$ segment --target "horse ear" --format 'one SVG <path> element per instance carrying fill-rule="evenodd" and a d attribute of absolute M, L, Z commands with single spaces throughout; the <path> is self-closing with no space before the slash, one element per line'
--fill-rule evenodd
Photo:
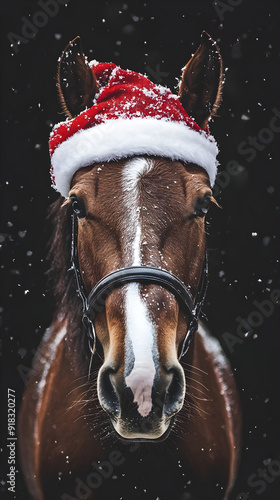
<path fill-rule="evenodd" d="M 222 60 L 219 49 L 216 43 L 204 30 L 200 46 L 184 68 L 178 94 L 181 102 L 184 108 L 189 115 L 194 118 L 198 125 L 203 129 L 207 126 L 209 118 L 215 115 L 220 103 L 223 83 L 223 67 Z"/>
<path fill-rule="evenodd" d="M 98 91 L 98 86 L 95 74 L 92 71 L 83 52 L 81 40 L 79 36 L 78 36 L 67 45 L 59 61 L 57 75 L 57 84 L 60 102 L 63 110 L 67 117 L 71 118 L 79 114 L 84 109 L 87 107 L 91 107 L 95 95 Z"/>

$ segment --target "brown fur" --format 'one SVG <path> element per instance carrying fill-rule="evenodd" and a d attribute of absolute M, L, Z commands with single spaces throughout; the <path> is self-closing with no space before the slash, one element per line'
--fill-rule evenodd
<path fill-rule="evenodd" d="M 69 272 L 69 202 L 62 207 L 59 200 L 52 209 L 56 224 L 51 247 L 52 260 L 57 281 L 56 293 L 59 301 L 58 313 L 63 311 L 68 325 L 67 339 L 59 345 L 40 402 L 32 397 L 33 410 L 29 405 L 35 382 L 40 380 L 44 365 L 40 361 L 41 357 L 48 360 L 48 350 L 65 320 L 60 319 L 55 325 L 50 339 L 41 345 L 26 392 L 20 419 L 20 427 L 26 431 L 21 434 L 21 455 L 31 457 L 22 461 L 30 489 L 38 500 L 59 500 L 63 492 L 75 495 L 76 484 L 73 478 L 85 476 L 93 460 L 107 460 L 112 446 L 101 438 L 109 427 L 109 423 L 96 398 L 96 374 L 102 363 L 98 355 L 94 357 L 92 375 L 87 382 L 87 372 L 90 361 L 85 338 L 78 322 L 81 312 L 75 297 L 75 285 Z M 183 362 L 187 384 L 186 400 L 169 439 L 173 446 L 178 448 L 176 459 L 181 461 L 186 472 L 192 479 L 191 492 L 196 500 L 223 499 L 224 493 L 219 497 L 214 484 L 219 483 L 225 492 L 231 481 L 236 468 L 240 434 L 239 403 L 232 375 L 228 370 L 223 375 L 223 382 L 227 384 L 234 400 L 235 414 L 229 414 L 226 408 L 220 380 L 215 369 L 215 360 L 207 354 L 200 338 L 196 337 Z M 204 251 L 204 223 L 192 218 L 195 200 L 209 190 L 209 180 L 201 168 L 153 158 L 154 168 L 141 179 L 141 204 L 147 208 L 146 235 L 150 252 L 146 254 L 143 246 L 144 264 L 162 265 L 153 246 L 159 245 L 164 259 L 171 255 L 170 265 L 173 272 L 191 284 L 194 291 L 201 268 Z M 123 162 L 101 166 L 101 173 L 97 167 L 83 169 L 74 176 L 71 192 L 84 199 L 88 213 L 87 219 L 80 220 L 79 229 L 81 267 L 87 288 L 91 288 L 101 276 L 118 267 L 129 264 L 124 258 L 120 235 L 122 220 L 120 197 L 114 198 L 114 193 L 119 191 Z M 152 285 L 146 285 L 142 290 L 143 294 L 166 306 L 160 309 L 151 307 L 150 311 L 153 321 L 157 322 L 160 341 L 160 359 L 163 364 L 169 360 L 169 352 L 174 341 L 178 349 L 187 327 L 185 315 L 180 311 L 172 293 Z M 106 312 L 99 313 L 95 325 L 101 348 L 98 353 L 106 356 L 111 344 L 111 353 L 121 373 L 123 369 L 124 321 L 122 305 L 123 297 L 122 289 L 114 291 L 106 301 Z M 141 455 L 151 469 L 149 455 L 158 460 L 158 449 L 165 453 L 165 467 L 172 471 L 173 456 L 163 451 L 169 446 L 163 443 L 146 452 L 146 444 L 141 447 Z M 118 442 L 112 449 L 121 450 L 126 459 L 122 469 L 122 474 L 133 474 L 130 468 L 136 457 Z M 108 482 L 89 499 L 115 499 L 113 486 Z M 190 267 L 196 248 L 198 241 L 200 246 L 196 264 Z M 35 427 L 39 429 L 39 444 L 34 440 L 33 431 Z M 154 479 L 159 495 L 162 487 L 158 482 L 156 469 Z M 161 207 L 155 212 L 152 207 L 156 204 Z M 57 470 L 62 473 L 57 483 Z M 69 463 L 65 462 L 65 456 L 70 456 Z M 156 259 L 150 260 L 151 251 Z M 105 194 L 109 192 L 113 195 L 109 198 Z M 172 228 L 172 220 L 178 221 Z M 94 263 L 89 268 L 87 262 Z"/>
<path fill-rule="evenodd" d="M 174 397 L 181 403 L 184 396 L 183 376 L 187 384 L 183 407 L 177 406 L 178 414 L 169 436 L 162 442 L 140 444 L 129 439 L 123 444 L 112 431 L 112 420 L 101 407 L 100 389 L 105 368 L 110 368 L 111 386 L 128 414 L 119 414 L 129 433 L 135 422 L 135 405 L 126 391 L 124 380 L 125 354 L 125 337 L 124 292 L 122 287 L 113 291 L 106 300 L 105 309 L 96 316 L 95 325 L 98 342 L 96 355 L 91 357 L 81 319 L 81 303 L 77 296 L 73 273 L 69 272 L 71 245 L 71 201 L 56 200 L 49 215 L 55 225 L 49 251 L 52 281 L 58 308 L 49 334 L 41 343 L 26 388 L 19 418 L 19 448 L 22 466 L 30 492 L 35 500 L 67 500 L 78 497 L 77 480 L 85 485 L 98 476 L 102 484 L 83 493 L 90 500 L 116 500 L 121 497 L 136 500 L 160 498 L 171 500 L 226 500 L 237 470 L 240 446 L 241 424 L 238 393 L 231 370 L 213 340 L 201 331 L 196 333 L 192 346 L 178 364 L 178 352 L 186 333 L 189 318 L 179 307 L 173 295 L 162 287 L 150 284 L 141 285 L 139 289 L 156 331 L 158 350 L 158 379 L 153 388 L 152 417 L 163 416 L 163 407 L 172 392 L 172 386 L 167 384 L 167 380 L 175 381 L 174 372 L 179 377 Z M 141 243 L 142 264 L 163 267 L 181 279 L 195 296 L 198 288 L 205 252 L 204 218 L 195 216 L 195 206 L 206 193 L 214 204 L 206 171 L 195 165 L 149 157 L 152 167 L 138 182 L 138 202 L 141 226 L 146 241 Z M 127 223 L 122 180 L 124 161 L 89 166 L 77 171 L 72 181 L 70 194 L 83 200 L 87 216 L 78 220 L 78 244 L 79 264 L 87 292 L 103 277 L 114 270 L 132 264 L 132 241 L 124 241 L 123 236 Z M 185 69 L 179 91 L 179 96 L 185 108 L 204 129 L 220 101 L 222 81 L 222 63 L 218 49 L 209 35 L 204 34 L 201 45 Z M 68 117 L 74 116 L 91 103 L 97 89 L 95 77 L 90 70 L 77 37 L 64 51 L 58 70 L 58 88 L 62 106 Z M 104 479 L 96 461 L 110 460 L 112 450 L 122 455 L 122 463 L 113 467 L 109 478 Z M 150 424 L 156 429 L 156 420 L 149 419 Z"/>
<path fill-rule="evenodd" d="M 64 112 L 67 118 L 71 118 L 81 112 L 85 107 L 89 107 L 92 105 L 94 97 L 98 91 L 98 86 L 96 78 L 89 65 L 82 49 L 82 45 L 80 37 L 76 37 L 66 47 L 59 61 L 57 75 L 57 86 L 59 98 L 63 112 Z M 66 77 L 72 74 L 72 78 Z"/>
<path fill-rule="evenodd" d="M 204 129 L 206 128 L 210 117 L 216 115 L 221 102 L 223 81 L 223 65 L 219 49 L 217 45 L 207 33 L 203 31 L 201 43 L 199 47 L 184 69 L 179 89 L 179 96 L 183 106 L 189 115 L 194 118 L 197 123 Z"/>

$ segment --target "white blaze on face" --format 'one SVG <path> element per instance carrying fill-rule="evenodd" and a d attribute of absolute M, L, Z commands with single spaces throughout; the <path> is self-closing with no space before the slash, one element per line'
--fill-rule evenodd
<path fill-rule="evenodd" d="M 152 390 L 156 369 L 155 362 L 158 357 L 158 353 L 156 341 L 156 329 L 149 317 L 147 306 L 140 294 L 140 288 L 138 283 L 131 283 L 126 286 L 125 295 L 125 310 L 126 324 L 125 347 L 125 374 L 128 374 L 125 378 L 126 385 L 133 391 L 134 400 L 138 405 L 138 411 L 141 416 L 146 417 L 150 412 L 152 408 Z M 129 160 L 124 168 L 123 177 L 123 182 L 124 198 L 127 212 L 126 223 L 124 230 L 125 240 L 127 240 L 127 249 L 131 248 L 131 254 L 128 255 L 128 261 L 125 265 L 141 266 L 141 231 L 139 197 L 138 184 L 141 176 L 152 168 L 152 161 L 142 158 Z"/>
<path fill-rule="evenodd" d="M 154 379 L 156 372 L 153 353 L 154 347 L 155 329 L 149 318 L 147 308 L 140 295 L 139 290 L 139 285 L 136 283 L 130 283 L 127 288 L 125 301 L 126 323 L 126 369 L 132 366 L 134 360 L 133 368 L 130 373 L 125 379 L 126 384 L 132 391 L 134 396 L 134 400 L 138 405 L 138 412 L 144 417 L 148 415 L 152 408 L 152 388 Z"/>

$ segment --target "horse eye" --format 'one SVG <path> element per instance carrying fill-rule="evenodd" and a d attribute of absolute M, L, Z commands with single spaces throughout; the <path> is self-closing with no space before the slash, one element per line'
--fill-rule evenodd
<path fill-rule="evenodd" d="M 202 197 L 197 199 L 196 204 L 194 210 L 194 217 L 203 217 L 207 214 L 210 204 L 210 200 L 211 194 L 207 193 Z"/>
<path fill-rule="evenodd" d="M 86 212 L 85 206 L 83 200 L 80 199 L 73 195 L 72 197 L 71 195 L 72 208 L 73 212 L 78 216 L 76 217 L 82 218 L 86 217 L 87 213 Z"/>

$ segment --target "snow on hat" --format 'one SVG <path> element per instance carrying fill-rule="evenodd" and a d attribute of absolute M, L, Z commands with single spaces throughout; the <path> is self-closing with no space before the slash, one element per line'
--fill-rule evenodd
<path fill-rule="evenodd" d="M 86 109 L 77 116 L 56 125 L 51 134 L 49 144 L 51 160 L 51 173 L 54 187 L 63 197 L 68 198 L 71 180 L 75 172 L 81 168 L 96 163 L 107 161 L 117 160 L 136 155 L 154 155 L 197 164 L 207 171 L 212 186 L 214 184 L 217 168 L 217 159 L 218 149 L 215 140 L 209 133 L 208 129 L 202 130 L 198 125 L 185 111 L 178 97 L 172 94 L 169 89 L 154 84 L 141 74 L 128 70 L 124 70 L 112 63 L 98 63 L 94 60 L 90 65 L 96 76 L 99 87 L 99 93 L 96 97 L 91 108 Z"/>

